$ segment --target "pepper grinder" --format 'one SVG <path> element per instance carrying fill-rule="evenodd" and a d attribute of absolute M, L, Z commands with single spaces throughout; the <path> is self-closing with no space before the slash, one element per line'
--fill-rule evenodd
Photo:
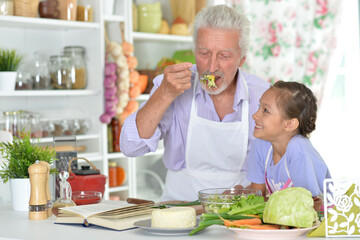
<path fill-rule="evenodd" d="M 43 165 L 47 168 L 46 179 L 45 190 L 47 202 L 47 209 L 48 217 L 51 217 L 52 215 L 52 207 L 51 196 L 49 188 L 49 180 L 50 164 L 48 162 L 44 161 L 40 161 L 39 163 Z"/>
<path fill-rule="evenodd" d="M 47 219 L 48 216 L 47 211 L 47 202 L 45 189 L 46 183 L 46 177 L 47 169 L 44 165 L 40 164 L 38 160 L 28 168 L 29 175 L 30 179 L 31 191 L 29 203 L 29 220 L 38 220 Z"/>

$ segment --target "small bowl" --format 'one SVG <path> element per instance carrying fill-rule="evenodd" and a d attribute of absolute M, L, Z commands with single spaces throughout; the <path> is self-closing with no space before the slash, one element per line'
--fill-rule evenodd
<path fill-rule="evenodd" d="M 241 197 L 245 197 L 252 194 L 258 196 L 262 196 L 262 192 L 260 190 L 252 189 L 229 188 L 213 188 L 209 189 L 200 190 L 198 194 L 200 203 L 201 202 L 204 209 L 207 213 L 219 213 L 228 211 L 231 205 L 238 201 Z"/>
<path fill-rule="evenodd" d="M 101 192 L 93 191 L 76 191 L 72 192 L 72 199 L 75 203 L 77 205 L 82 205 L 93 204 L 101 202 L 102 198 L 102 194 Z"/>

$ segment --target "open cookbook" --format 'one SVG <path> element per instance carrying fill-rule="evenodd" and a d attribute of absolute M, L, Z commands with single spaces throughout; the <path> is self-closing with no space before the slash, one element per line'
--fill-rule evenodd
<path fill-rule="evenodd" d="M 95 225 L 116 230 L 124 230 L 129 229 L 134 227 L 133 223 L 137 221 L 149 218 L 151 213 L 153 209 L 154 203 L 151 202 L 138 204 L 130 204 L 125 201 L 104 201 L 97 204 L 83 205 L 63 208 L 59 208 L 58 215 L 54 223 L 61 224 L 81 224 L 84 226 Z"/>

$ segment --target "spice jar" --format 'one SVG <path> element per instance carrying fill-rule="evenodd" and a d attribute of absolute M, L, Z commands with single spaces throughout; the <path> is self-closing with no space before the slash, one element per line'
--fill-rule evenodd
<path fill-rule="evenodd" d="M 70 57 L 72 66 L 71 73 L 72 89 L 82 89 L 86 88 L 87 84 L 87 69 L 85 57 L 85 48 L 80 46 L 66 46 L 64 49 L 64 55 Z"/>
<path fill-rule="evenodd" d="M 72 87 L 71 74 L 71 66 L 72 66 L 70 61 L 71 59 L 67 56 L 63 56 L 57 55 L 55 56 L 51 56 L 50 59 L 49 68 L 51 79 L 51 84 L 52 88 L 57 89 L 71 89 Z"/>
<path fill-rule="evenodd" d="M 93 22 L 93 11 L 94 9 L 92 5 L 92 1 L 90 0 L 78 0 L 77 7 L 77 21 L 92 22 Z"/>
<path fill-rule="evenodd" d="M 116 187 L 117 185 L 117 174 L 116 176 L 117 170 L 117 163 L 115 162 L 109 162 L 109 187 Z"/>
<path fill-rule="evenodd" d="M 13 15 L 14 11 L 14 5 L 13 0 L 0 0 L 0 15 Z"/>

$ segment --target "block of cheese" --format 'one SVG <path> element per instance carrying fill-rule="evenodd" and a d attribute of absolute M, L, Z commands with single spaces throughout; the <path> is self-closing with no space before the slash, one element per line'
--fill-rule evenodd
<path fill-rule="evenodd" d="M 151 226 L 154 228 L 188 228 L 195 227 L 196 225 L 196 212 L 194 208 L 190 207 L 174 207 L 170 208 L 162 209 L 157 209 L 152 211 Z"/>

